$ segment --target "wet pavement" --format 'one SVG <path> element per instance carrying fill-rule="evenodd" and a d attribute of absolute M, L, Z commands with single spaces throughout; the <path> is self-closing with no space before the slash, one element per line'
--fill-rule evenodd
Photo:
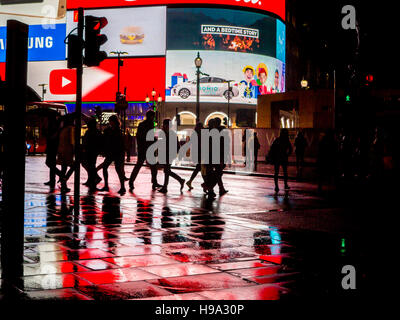
<path fill-rule="evenodd" d="M 310 183 L 292 182 L 290 192 L 274 193 L 273 180 L 263 177 L 224 175 L 225 186 L 230 192 L 212 201 L 204 197 L 200 185 L 202 179 L 199 175 L 193 183 L 194 189 L 180 193 L 178 183 L 171 180 L 167 196 L 151 189 L 150 172 L 146 167 L 141 170 L 133 193 L 118 196 L 119 186 L 114 167 L 110 167 L 110 192 L 87 193 L 87 187 L 81 186 L 81 210 L 78 216 L 73 213 L 73 192 L 62 195 L 58 189 L 51 193 L 43 183 L 48 179 L 48 172 L 44 164 L 44 157 L 28 157 L 26 168 L 24 274 L 20 289 L 25 299 L 42 300 L 115 300 L 139 299 L 164 300 L 282 300 L 300 296 L 345 295 L 341 287 L 341 266 L 353 262 L 361 271 L 359 276 L 365 276 L 362 243 L 352 236 L 353 229 L 338 233 L 348 221 L 339 222 L 332 232 L 332 224 L 328 222 L 330 230 L 318 229 L 318 220 L 334 221 L 343 210 L 316 194 L 316 186 Z M 300 222 L 309 210 L 317 227 L 304 228 Z M 191 173 L 180 169 L 179 174 L 187 180 Z M 158 181 L 163 182 L 163 173 L 159 170 Z M 127 176 L 134 167 L 126 166 Z M 73 178 L 68 185 L 73 190 Z M 81 182 L 86 180 L 84 169 Z"/>

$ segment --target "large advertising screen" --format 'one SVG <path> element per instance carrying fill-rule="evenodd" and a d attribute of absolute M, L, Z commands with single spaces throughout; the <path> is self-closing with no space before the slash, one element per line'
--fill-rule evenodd
<path fill-rule="evenodd" d="M 227 9 L 205 8 L 169 8 L 167 12 L 167 44 L 166 67 L 166 102 L 196 102 L 197 87 L 196 68 L 194 62 L 198 52 L 203 62 L 201 69 L 202 74 L 199 82 L 201 101 L 226 103 L 229 98 L 230 103 L 256 104 L 258 95 L 285 92 L 285 26 L 281 21 L 263 14 Z"/>
<path fill-rule="evenodd" d="M 150 95 L 153 88 L 158 92 L 162 93 L 165 85 L 165 57 L 153 57 L 151 58 L 130 58 L 124 59 L 124 65 L 120 70 L 120 87 L 122 91 L 127 87 L 127 97 L 128 101 L 144 101 L 146 97 L 146 93 Z M 45 96 L 45 101 L 52 101 L 71 102 L 76 100 L 76 70 L 67 68 L 67 61 L 28 62 L 28 85 L 41 96 L 43 91 L 39 84 L 47 84 L 47 92 Z M 83 101 L 90 102 L 94 101 L 101 102 L 115 101 L 115 97 L 118 85 L 117 81 L 118 59 L 107 59 L 102 62 L 99 67 L 84 68 L 83 75 Z M 5 63 L 0 63 L 0 77 L 4 80 L 5 70 Z"/>
<path fill-rule="evenodd" d="M 200 78 L 200 94 L 202 102 L 217 102 L 226 103 L 228 99 L 232 103 L 253 104 L 257 104 L 257 96 L 264 94 L 283 92 L 285 89 L 285 75 L 284 64 L 275 58 L 262 55 L 216 51 L 199 51 L 201 57 L 203 61 L 201 70 L 204 74 Z M 166 64 L 166 102 L 192 102 L 196 101 L 196 69 L 194 62 L 198 51 L 188 50 L 173 50 L 167 51 Z"/>
<path fill-rule="evenodd" d="M 68 0 L 67 5 L 68 9 L 75 9 L 80 7 L 89 8 L 112 7 L 140 6 L 161 5 L 180 5 L 184 6 L 196 4 L 205 5 L 216 5 L 236 7 L 242 7 L 269 12 L 278 15 L 281 19 L 285 20 L 285 0 Z"/>
<path fill-rule="evenodd" d="M 0 6 L 0 62 L 5 62 L 6 56 L 7 21 L 13 19 L 29 25 L 28 42 L 28 61 L 40 61 L 65 60 L 66 56 L 66 46 L 64 42 L 66 35 L 66 7 L 65 0 L 43 0 L 34 2 L 31 0 L 29 1 L 1 1 Z"/>
<path fill-rule="evenodd" d="M 120 51 L 128 53 L 127 56 L 165 56 L 166 30 L 166 7 L 144 7 L 142 8 L 117 8 L 93 10 L 85 10 L 85 15 L 102 16 L 107 17 L 108 23 L 102 30 L 102 34 L 106 35 L 108 40 L 101 48 L 110 56 L 111 52 Z M 77 26 L 77 16 L 76 11 L 69 11 L 67 14 L 68 33 Z"/>

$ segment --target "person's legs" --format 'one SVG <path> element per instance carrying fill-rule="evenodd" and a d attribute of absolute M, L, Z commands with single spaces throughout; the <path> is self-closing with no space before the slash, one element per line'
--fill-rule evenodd
<path fill-rule="evenodd" d="M 285 189 L 289 189 L 288 182 L 288 175 L 287 168 L 288 164 L 289 163 L 286 162 L 282 163 L 282 167 L 284 176 L 284 183 Z"/>
<path fill-rule="evenodd" d="M 157 176 L 158 172 L 157 167 L 156 165 L 151 165 L 149 164 L 150 169 L 151 173 L 151 177 L 152 187 L 154 191 L 157 187 L 161 187 L 157 180 Z"/>
<path fill-rule="evenodd" d="M 187 183 L 186 183 L 189 188 L 189 190 L 193 189 L 192 185 L 191 185 L 193 181 L 197 175 L 201 170 L 201 164 L 197 164 L 190 178 Z"/>
<path fill-rule="evenodd" d="M 223 165 L 216 165 L 214 169 L 216 182 L 218 184 L 219 190 L 220 195 L 226 194 L 228 192 L 224 187 L 222 179 L 223 171 Z"/>
<path fill-rule="evenodd" d="M 275 163 L 274 166 L 274 176 L 275 190 L 276 192 L 279 191 L 278 181 L 279 173 L 279 169 L 280 165 L 279 163 Z"/>
<path fill-rule="evenodd" d="M 145 159 L 146 158 L 142 155 L 144 154 L 139 154 L 138 157 L 137 161 L 131 174 L 129 180 L 129 186 L 130 190 L 133 190 L 134 188 L 134 183 L 139 172 L 141 167 L 143 166 Z"/>
<path fill-rule="evenodd" d="M 122 154 L 122 156 L 115 160 L 115 169 L 119 178 L 120 183 L 121 187 L 119 191 L 120 195 L 121 194 L 126 192 L 124 182 L 125 184 L 125 180 L 124 163 L 124 154 Z"/>
<path fill-rule="evenodd" d="M 166 193 L 169 182 L 170 169 L 170 165 L 169 164 L 165 164 L 164 167 L 164 181 L 163 186 L 160 190 L 159 188 L 159 192 Z"/>
<path fill-rule="evenodd" d="M 109 190 L 108 181 L 108 168 L 112 162 L 112 159 L 110 157 L 106 157 L 103 163 L 103 169 L 104 187 L 100 190 L 103 191 L 107 191 Z"/>

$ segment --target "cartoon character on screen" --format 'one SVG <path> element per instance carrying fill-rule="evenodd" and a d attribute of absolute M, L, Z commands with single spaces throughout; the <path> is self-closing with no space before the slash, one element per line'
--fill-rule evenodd
<path fill-rule="evenodd" d="M 246 98 L 257 98 L 258 92 L 258 86 L 256 80 L 254 80 L 254 76 L 255 72 L 254 68 L 248 65 L 243 68 L 243 71 L 245 79 L 241 81 L 240 82 L 240 86 L 243 87 L 243 97 Z"/>
<path fill-rule="evenodd" d="M 282 70 L 281 81 L 281 91 L 279 92 L 285 92 L 285 74 Z"/>
<path fill-rule="evenodd" d="M 274 84 L 272 89 L 272 93 L 279 93 L 281 92 L 279 88 L 279 70 L 277 69 L 275 70 L 274 79 Z"/>
<path fill-rule="evenodd" d="M 271 91 L 267 86 L 268 70 L 267 66 L 263 63 L 260 63 L 257 68 L 257 74 L 258 94 L 261 95 L 269 94 L 272 92 Z"/>

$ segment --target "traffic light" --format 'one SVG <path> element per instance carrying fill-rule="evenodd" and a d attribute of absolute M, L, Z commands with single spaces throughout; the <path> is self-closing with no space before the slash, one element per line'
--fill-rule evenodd
<path fill-rule="evenodd" d="M 101 106 L 95 106 L 95 113 L 97 118 L 99 122 L 101 121 L 102 113 L 103 112 Z"/>
<path fill-rule="evenodd" d="M 77 68 L 82 62 L 82 45 L 78 36 L 76 35 L 69 35 L 68 38 L 68 43 L 67 41 L 68 48 L 67 67 L 70 68 Z"/>
<path fill-rule="evenodd" d="M 126 99 L 126 95 L 119 92 L 117 92 L 116 99 L 115 109 L 117 113 L 118 112 L 123 111 L 127 109 L 129 105 Z"/>
<path fill-rule="evenodd" d="M 350 103 L 351 101 L 351 97 L 348 93 L 345 97 L 345 101 L 346 103 Z"/>
<path fill-rule="evenodd" d="M 107 53 L 104 51 L 100 51 L 100 46 L 104 44 L 107 40 L 107 36 L 103 34 L 100 34 L 101 29 L 106 26 L 108 22 L 105 17 L 85 16 L 85 49 L 84 64 L 87 66 L 99 66 L 100 62 L 107 58 Z"/>

